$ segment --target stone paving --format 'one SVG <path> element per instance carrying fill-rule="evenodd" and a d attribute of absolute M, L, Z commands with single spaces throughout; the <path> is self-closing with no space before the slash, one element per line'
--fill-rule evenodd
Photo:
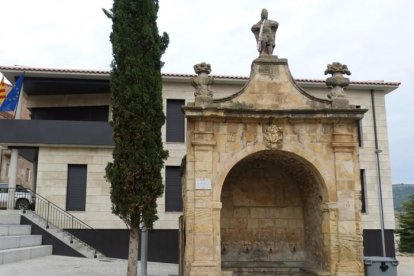
<path fill-rule="evenodd" d="M 397 260 L 399 261 L 399 264 L 397 268 L 398 274 L 398 276 L 410 276 L 414 275 L 414 256 L 397 256 Z"/>
<path fill-rule="evenodd" d="M 51 256 L 43 257 L 15 263 L 0 265 L 0 275 L 5 276 L 55 276 L 59 275 L 66 276 L 88 276 L 109 275 L 113 276 L 122 275 L 126 275 L 127 261 L 118 259 L 105 259 L 101 260 L 60 256 L 53 255 Z M 163 276 L 178 275 L 178 264 L 148 262 L 148 276 Z M 414 275 L 414 256 L 405 256 L 397 256 L 399 263 L 397 270 L 399 276 L 410 276 Z"/>
<path fill-rule="evenodd" d="M 122 275 L 126 275 L 127 267 L 127 261 L 119 259 L 103 259 L 99 260 L 95 259 L 79 258 L 53 255 L 51 256 L 44 257 L 8 264 L 0 265 L 0 275 L 5 276 L 78 276 L 104 276 L 108 275 L 113 276 Z M 178 275 L 178 265 L 176 264 L 160 263 L 148 262 L 148 276 L 163 276 Z"/>

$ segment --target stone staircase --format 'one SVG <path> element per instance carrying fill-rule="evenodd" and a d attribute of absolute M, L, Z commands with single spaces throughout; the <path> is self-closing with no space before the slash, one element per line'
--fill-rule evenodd
<path fill-rule="evenodd" d="M 27 210 L 23 216 L 24 216 L 45 231 L 52 235 L 57 239 L 76 251 L 83 256 L 87 258 L 96 258 L 101 259 L 106 257 L 104 255 L 87 244 L 78 239 L 74 236 L 67 232 L 48 223 L 42 218 L 37 215 L 32 211 Z"/>
<path fill-rule="evenodd" d="M 42 237 L 39 235 L 31 235 L 31 225 L 20 225 L 21 211 L 14 211 L 8 210 L 6 211 L 1 211 L 0 218 L 0 264 L 4 264 L 50 255 L 52 254 L 52 245 L 41 245 Z"/>

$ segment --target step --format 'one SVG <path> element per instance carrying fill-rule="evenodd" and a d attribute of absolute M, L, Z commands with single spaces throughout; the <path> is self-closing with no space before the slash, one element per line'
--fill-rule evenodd
<path fill-rule="evenodd" d="M 4 215 L 15 214 L 20 215 L 24 212 L 22 210 L 10 209 L 0 209 L 0 215 Z"/>
<path fill-rule="evenodd" d="M 236 269 L 231 272 L 231 275 L 227 270 L 227 275 L 238 276 L 271 276 L 275 275 L 282 276 L 302 276 L 309 275 L 311 274 L 306 274 L 299 269 L 295 269 L 269 268 L 256 268 L 254 269 Z"/>
<path fill-rule="evenodd" d="M 0 236 L 0 250 L 10 249 L 13 248 L 17 248 L 41 245 L 42 237 L 41 235 L 20 235 L 18 236 Z"/>
<path fill-rule="evenodd" d="M 4 264 L 9 263 L 36 258 L 39 257 L 47 256 L 52 254 L 52 246 L 50 245 L 43 245 L 39 246 L 27 247 L 20 248 L 1 250 L 0 251 L 0 264 Z"/>
<path fill-rule="evenodd" d="M 20 214 L 0 214 L 0 225 L 9 225 L 20 224 L 20 220 L 21 216 Z"/>
<path fill-rule="evenodd" d="M 29 225 L 0 225 L 0 236 L 7 236 L 14 235 L 12 236 L 19 235 L 29 235 L 31 232 L 31 226 Z"/>

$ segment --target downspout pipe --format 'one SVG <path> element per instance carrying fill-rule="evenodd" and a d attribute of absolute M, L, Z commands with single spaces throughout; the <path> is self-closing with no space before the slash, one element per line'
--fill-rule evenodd
<path fill-rule="evenodd" d="M 371 101 L 372 105 L 373 123 L 374 130 L 375 152 L 376 159 L 377 179 L 378 193 L 379 211 L 380 215 L 381 235 L 382 251 L 383 257 L 386 257 L 385 236 L 384 223 L 384 210 L 383 206 L 382 185 L 381 176 L 380 157 L 380 153 L 383 151 L 379 149 L 378 140 L 377 126 L 376 113 L 374 93 L 374 90 L 371 90 Z"/>

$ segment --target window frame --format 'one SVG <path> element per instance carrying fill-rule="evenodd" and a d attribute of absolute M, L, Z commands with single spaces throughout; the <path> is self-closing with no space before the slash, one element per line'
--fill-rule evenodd
<path fill-rule="evenodd" d="M 180 166 L 165 166 L 165 191 L 164 195 L 165 199 L 165 212 L 183 212 L 182 190 L 181 175 L 181 170 Z M 173 177 L 173 181 L 178 180 L 179 183 L 168 183 L 172 180 L 169 176 Z M 180 187 L 176 190 L 172 189 L 177 186 Z M 171 168 L 175 171 L 170 171 Z M 170 191 L 175 191 L 171 194 Z M 173 172 L 173 175 L 169 174 Z"/>
<path fill-rule="evenodd" d="M 66 195 L 66 199 L 65 210 L 68 211 L 80 211 L 82 212 L 86 211 L 87 191 L 87 187 L 88 175 L 87 177 L 88 171 L 88 165 L 86 164 L 67 164 L 67 180 Z M 85 169 L 84 174 L 84 187 L 82 187 L 84 190 L 84 194 L 80 195 L 85 198 L 83 198 L 82 206 L 78 207 L 74 205 L 72 201 L 74 199 L 72 198 L 69 190 L 74 187 L 70 187 L 70 168 L 74 168 L 75 167 L 81 167 Z"/>
<path fill-rule="evenodd" d="M 185 105 L 185 99 L 178 99 L 170 98 L 166 100 L 166 109 L 165 140 L 168 143 L 185 143 L 186 124 L 185 120 L 185 116 L 181 109 L 181 107 Z M 183 129 L 179 133 L 176 129 L 177 118 L 172 119 L 173 116 L 180 116 L 180 123 L 179 128 Z M 171 110 L 171 108 L 177 108 L 171 104 L 179 102 L 180 109 Z"/>

